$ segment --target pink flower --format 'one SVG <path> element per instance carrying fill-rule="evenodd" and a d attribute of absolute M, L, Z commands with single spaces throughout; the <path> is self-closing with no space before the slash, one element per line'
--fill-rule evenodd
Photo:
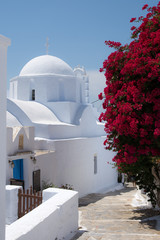
<path fill-rule="evenodd" d="M 131 28 L 132 31 L 136 29 L 135 25 L 134 27 L 133 25 Z"/>
<path fill-rule="evenodd" d="M 148 6 L 148 4 L 145 4 L 142 8 L 142 10 L 145 10 Z"/>
<path fill-rule="evenodd" d="M 106 78 L 106 86 L 103 95 L 99 93 L 99 99 L 104 99 L 102 104 L 104 109 L 99 119 L 105 123 L 104 129 L 106 133 L 105 149 L 116 151 L 116 155 L 113 160 L 119 169 L 123 168 L 123 164 L 131 164 L 147 157 L 160 155 L 159 143 L 160 135 L 160 71 L 159 67 L 160 57 L 160 18 L 160 1 L 157 7 L 149 8 L 148 4 L 144 5 L 143 10 L 147 8 L 147 12 L 146 17 L 140 17 L 141 23 L 140 27 L 132 26 L 131 30 L 133 30 L 132 35 L 133 41 L 127 46 L 123 46 L 119 43 L 112 41 L 106 41 L 106 45 L 114 48 L 117 50 L 110 54 L 103 64 L 104 75 Z M 137 18 L 132 18 L 129 22 L 134 22 Z"/>
<path fill-rule="evenodd" d="M 104 115 L 102 112 L 99 117 L 99 121 L 102 122 Z"/>
<path fill-rule="evenodd" d="M 105 41 L 105 44 L 109 46 L 110 47 L 118 48 L 122 45 L 121 44 L 120 42 L 109 41 Z"/>
<path fill-rule="evenodd" d="M 98 96 L 99 100 L 102 100 L 103 98 L 102 91 Z"/>
<path fill-rule="evenodd" d="M 146 130 L 142 128 L 140 130 L 140 137 L 143 138 L 147 136 L 148 134 Z"/>
<path fill-rule="evenodd" d="M 154 132 L 155 139 L 156 138 L 159 136 L 160 136 L 160 129 L 158 128 L 156 128 Z"/>
<path fill-rule="evenodd" d="M 103 72 L 104 70 L 105 69 L 101 68 L 100 67 L 99 72 Z"/>
<path fill-rule="evenodd" d="M 134 22 L 136 19 L 137 18 L 131 18 L 130 22 Z"/>
<path fill-rule="evenodd" d="M 146 17 L 149 18 L 152 16 L 152 13 L 148 13 Z"/>
<path fill-rule="evenodd" d="M 138 19 L 139 21 L 143 19 L 143 16 L 140 16 Z"/>

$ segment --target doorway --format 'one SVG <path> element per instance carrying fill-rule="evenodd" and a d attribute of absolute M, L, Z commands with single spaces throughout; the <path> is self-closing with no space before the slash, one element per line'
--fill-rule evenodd
<path fill-rule="evenodd" d="M 16 159 L 18 160 L 13 160 L 14 165 L 13 172 L 13 178 L 19 180 L 24 180 L 23 177 L 23 159 Z"/>

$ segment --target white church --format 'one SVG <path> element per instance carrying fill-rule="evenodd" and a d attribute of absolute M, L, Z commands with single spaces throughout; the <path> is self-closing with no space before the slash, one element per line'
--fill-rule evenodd
<path fill-rule="evenodd" d="M 89 79 L 84 67 L 77 67 L 73 69 L 64 61 L 54 56 L 48 55 L 43 55 L 32 59 L 26 63 L 18 75 L 10 80 L 10 96 L 7 100 L 7 161 L 6 184 L 14 184 L 14 179 L 19 180 L 23 183 L 25 188 L 29 188 L 32 184 L 35 189 L 40 189 L 42 186 L 42 182 L 47 184 L 51 183 L 59 187 L 66 184 L 70 186 L 75 190 L 79 192 L 79 198 L 89 193 L 97 192 L 114 186 L 117 182 L 117 172 L 107 163 L 112 161 L 113 153 L 104 149 L 103 142 L 105 139 L 104 125 L 98 121 L 99 112 L 89 103 Z"/>
<path fill-rule="evenodd" d="M 13 240 L 36 239 L 45 240 L 56 239 L 70 239 L 69 236 L 74 235 L 78 228 L 78 198 L 90 193 L 105 191 L 117 185 L 117 170 L 106 162 L 112 162 L 113 152 L 105 150 L 103 144 L 105 138 L 104 125 L 98 121 L 99 112 L 89 103 L 89 80 L 86 72 L 84 68 L 79 66 L 73 69 L 66 63 L 62 60 L 56 57 L 48 55 L 40 56 L 33 59 L 24 65 L 18 76 L 10 80 L 10 97 L 6 100 L 7 49 L 10 44 L 10 39 L 0 35 L 0 118 L 0 197 L 0 239 Z M 42 192 L 45 196 L 43 204 L 21 218 L 17 220 L 17 213 L 18 189 L 22 187 L 26 189 L 32 185 L 35 190 L 42 189 L 43 183 L 50 185 L 51 183 L 58 187 L 67 186 L 71 187 L 76 191 L 72 191 L 55 188 L 49 188 Z M 6 215 L 11 224 L 6 227 Z"/>

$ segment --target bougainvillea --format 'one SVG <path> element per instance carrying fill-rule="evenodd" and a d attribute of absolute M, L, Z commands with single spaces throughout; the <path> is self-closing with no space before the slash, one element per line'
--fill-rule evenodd
<path fill-rule="evenodd" d="M 160 1 L 157 6 L 149 7 L 147 4 L 143 6 L 142 10 L 147 9 L 148 12 L 146 17 L 132 18 L 129 22 L 141 22 L 139 27 L 132 26 L 131 28 L 133 41 L 130 44 L 123 46 L 119 42 L 107 41 L 104 43 L 110 47 L 115 48 L 115 52 L 111 53 L 108 58 L 104 61 L 103 66 L 100 70 L 100 72 L 104 72 L 106 79 L 106 85 L 104 92 L 99 94 L 99 99 L 103 101 L 104 112 L 101 113 L 99 120 L 105 122 L 105 129 L 107 137 L 104 143 L 106 149 L 111 149 L 117 152 L 113 160 L 119 169 L 123 171 L 128 171 L 130 165 L 134 166 L 145 161 L 151 163 L 160 156 Z"/>

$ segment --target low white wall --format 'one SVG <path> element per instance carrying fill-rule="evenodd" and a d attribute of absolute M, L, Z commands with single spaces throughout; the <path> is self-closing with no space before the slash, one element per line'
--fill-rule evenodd
<path fill-rule="evenodd" d="M 17 220 L 18 218 L 18 190 L 22 188 L 21 186 L 15 186 L 7 185 L 6 188 L 6 207 L 7 205 L 6 210 L 6 224 L 10 224 Z"/>
<path fill-rule="evenodd" d="M 26 215 L 10 225 L 6 227 L 6 240 L 29 240 L 36 239 L 40 240 L 69 239 L 75 234 L 78 228 L 78 193 L 74 191 L 60 189 L 54 188 L 50 188 L 45 190 L 43 194 L 46 201 L 38 207 L 36 208 Z M 52 197 L 48 199 L 49 196 L 53 196 Z"/>

